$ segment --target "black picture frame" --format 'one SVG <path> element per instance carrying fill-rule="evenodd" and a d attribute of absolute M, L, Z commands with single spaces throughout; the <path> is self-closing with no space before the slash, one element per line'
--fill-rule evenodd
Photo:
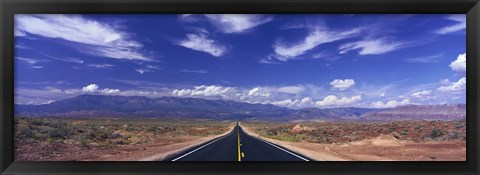
<path fill-rule="evenodd" d="M 480 73 L 479 55 L 480 29 L 480 5 L 477 0 L 329 0 L 172 0 L 4 0 L 0 0 L 1 21 L 0 74 L 1 78 L 0 95 L 1 99 L 0 106 L 1 115 L 0 120 L 1 128 L 0 133 L 0 171 L 2 175 L 27 174 L 174 174 L 287 174 L 434 174 L 459 174 L 468 175 L 479 174 L 479 125 L 479 81 L 478 77 Z M 303 14 L 310 13 L 338 14 L 342 13 L 353 14 L 375 14 L 379 13 L 390 14 L 467 14 L 467 93 L 467 158 L 465 162 L 415 162 L 411 161 L 393 162 L 365 161 L 339 162 L 330 161 L 324 162 L 103 162 L 15 162 L 13 146 L 14 80 L 14 14 L 35 14 L 35 13 L 58 14 L 138 14 L 221 13 L 294 14 L 299 13 Z"/>

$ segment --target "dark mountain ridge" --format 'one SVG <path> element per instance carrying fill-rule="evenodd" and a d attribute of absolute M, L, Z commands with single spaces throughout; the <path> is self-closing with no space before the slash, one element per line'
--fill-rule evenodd
<path fill-rule="evenodd" d="M 358 108 L 351 107 L 322 109 L 318 108 L 291 109 L 268 104 L 253 104 L 240 102 L 220 100 L 209 100 L 198 98 L 185 98 L 169 97 L 151 98 L 140 96 L 116 96 L 94 95 L 82 95 L 44 105 L 15 105 L 15 116 L 38 117 L 138 117 L 160 118 L 164 117 L 177 118 L 202 118 L 224 120 L 261 120 L 284 121 L 298 121 L 321 120 L 329 121 L 346 120 L 407 120 L 440 119 L 444 120 L 465 118 L 466 109 L 465 105 L 432 105 L 426 106 L 410 105 L 386 109 Z"/>

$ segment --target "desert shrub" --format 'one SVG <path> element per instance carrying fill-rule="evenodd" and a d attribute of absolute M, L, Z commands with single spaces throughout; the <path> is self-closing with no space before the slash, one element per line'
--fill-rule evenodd
<path fill-rule="evenodd" d="M 112 133 L 110 138 L 112 139 L 123 138 L 123 134 L 119 132 L 116 131 Z"/>
<path fill-rule="evenodd" d="M 44 134 L 48 134 L 52 129 L 51 129 L 47 127 L 41 127 L 37 129 L 37 132 Z"/>
<path fill-rule="evenodd" d="M 129 126 L 126 128 L 126 131 L 131 132 L 137 132 L 143 130 L 139 127 Z"/>
<path fill-rule="evenodd" d="M 32 118 L 31 124 L 34 125 L 43 125 L 44 123 L 42 119 L 34 118 L 33 120 Z"/>
<path fill-rule="evenodd" d="M 454 140 L 465 139 L 465 136 L 467 135 L 457 132 L 450 132 L 452 133 L 448 133 L 445 138 L 447 140 Z"/>
<path fill-rule="evenodd" d="M 48 137 L 46 141 L 49 143 L 51 143 L 55 141 L 55 139 L 51 137 Z"/>
<path fill-rule="evenodd" d="M 430 137 L 433 139 L 435 139 L 443 135 L 444 134 L 443 130 L 436 128 L 432 130 L 430 134 Z"/>
<path fill-rule="evenodd" d="M 90 140 L 88 139 L 84 139 L 80 141 L 80 145 L 84 147 L 86 147 L 90 144 Z"/>
<path fill-rule="evenodd" d="M 64 139 L 68 137 L 68 136 L 72 134 L 72 133 L 71 129 L 70 129 L 66 127 L 60 127 L 62 128 L 58 128 L 51 131 L 49 135 L 50 137 L 55 139 L 56 138 L 60 139 Z"/>
<path fill-rule="evenodd" d="M 461 129 L 465 127 L 465 125 L 463 124 L 458 124 L 454 127 L 457 129 Z"/>
<path fill-rule="evenodd" d="M 152 132 L 156 132 L 157 131 L 157 127 L 153 126 L 151 126 L 147 128 L 147 131 Z"/>
<path fill-rule="evenodd" d="M 23 127 L 19 129 L 19 131 L 20 135 L 21 135 L 26 138 L 32 138 L 36 135 L 35 134 L 30 128 Z"/>
<path fill-rule="evenodd" d="M 269 130 L 267 133 L 269 135 L 277 135 L 277 131 L 273 130 Z"/>
<path fill-rule="evenodd" d="M 392 132 L 392 136 L 397 139 L 401 139 L 402 137 L 399 133 L 395 132 Z"/>
<path fill-rule="evenodd" d="M 99 131 L 99 137 L 103 139 L 107 139 L 112 138 L 113 132 L 109 130 L 102 130 L 104 131 Z"/>

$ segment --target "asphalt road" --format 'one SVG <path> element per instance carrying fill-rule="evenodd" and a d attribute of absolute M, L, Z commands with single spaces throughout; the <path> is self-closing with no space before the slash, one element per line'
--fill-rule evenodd
<path fill-rule="evenodd" d="M 292 151 L 266 141 L 255 138 L 245 133 L 241 127 L 237 124 L 233 131 L 226 135 L 190 149 L 166 159 L 166 161 L 310 161 L 309 159 Z"/>

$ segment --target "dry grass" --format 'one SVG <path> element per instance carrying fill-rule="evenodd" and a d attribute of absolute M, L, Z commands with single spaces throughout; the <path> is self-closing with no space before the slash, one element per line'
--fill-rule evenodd
<path fill-rule="evenodd" d="M 72 160 L 93 159 L 91 158 L 79 158 L 70 153 L 80 152 L 84 153 L 99 150 L 112 150 L 120 148 L 147 146 L 153 144 L 159 146 L 164 146 L 182 142 L 186 142 L 199 139 L 218 135 L 226 132 L 233 123 L 227 122 L 219 122 L 208 120 L 189 120 L 155 119 L 81 119 L 38 118 L 15 118 L 15 160 Z"/>

